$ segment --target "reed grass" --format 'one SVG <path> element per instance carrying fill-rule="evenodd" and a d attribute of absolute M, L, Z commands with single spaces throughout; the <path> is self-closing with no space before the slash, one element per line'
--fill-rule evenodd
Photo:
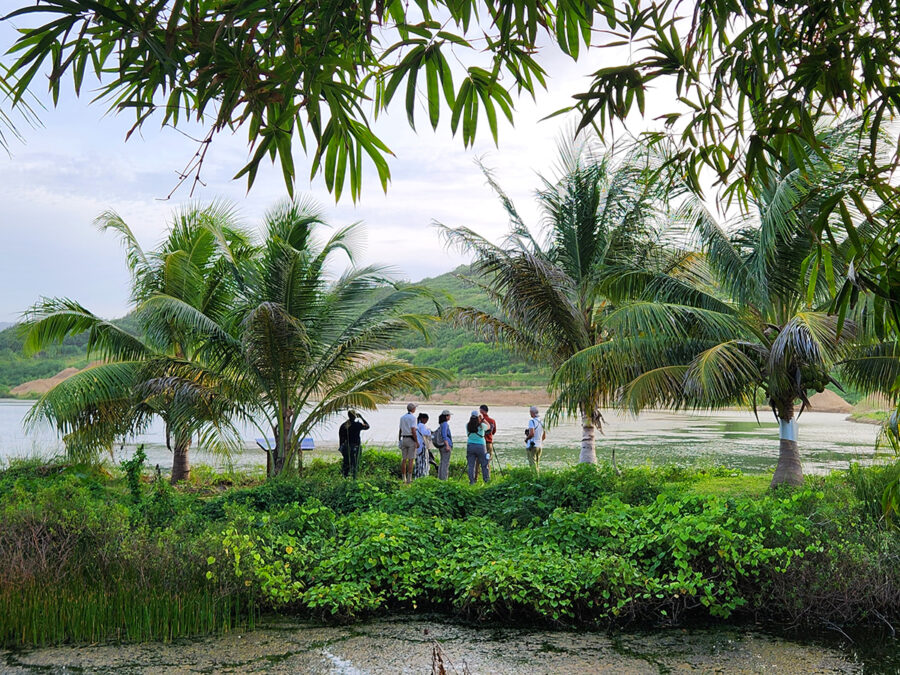
<path fill-rule="evenodd" d="M 58 644 L 64 642 L 133 641 L 170 641 L 176 638 L 225 633 L 237 629 L 253 629 L 258 616 L 252 597 L 242 594 L 221 595 L 205 590 L 172 593 L 164 591 L 146 592 L 124 587 L 100 590 L 72 585 L 61 588 L 33 585 L 27 588 L 0 588 L 0 644 L 6 647 Z"/>

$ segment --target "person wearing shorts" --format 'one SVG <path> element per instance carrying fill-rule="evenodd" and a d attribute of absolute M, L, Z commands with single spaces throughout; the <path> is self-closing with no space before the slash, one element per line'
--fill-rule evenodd
<path fill-rule="evenodd" d="M 399 432 L 399 447 L 402 455 L 401 464 L 401 473 L 404 483 L 410 483 L 413 478 L 415 459 L 418 448 L 417 421 L 415 413 L 417 406 L 414 402 L 407 405 L 407 413 L 400 417 Z"/>

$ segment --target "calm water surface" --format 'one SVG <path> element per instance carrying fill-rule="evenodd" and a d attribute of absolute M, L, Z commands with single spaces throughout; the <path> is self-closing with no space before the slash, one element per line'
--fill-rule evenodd
<path fill-rule="evenodd" d="M 778 453 L 777 426 L 772 417 L 761 412 L 759 425 L 751 412 L 721 411 L 709 413 L 675 413 L 653 412 L 636 417 L 607 410 L 603 435 L 596 436 L 599 459 L 608 459 L 614 449 L 618 461 L 626 465 L 675 463 L 684 464 L 721 464 L 750 471 L 765 471 L 775 466 Z M 866 463 L 876 460 L 874 448 L 878 426 L 848 422 L 843 414 L 805 412 L 799 420 L 799 437 L 805 471 L 817 473 L 846 468 L 851 461 Z M 34 455 L 49 457 L 62 452 L 64 447 L 52 428 L 41 427 L 27 431 L 23 428 L 23 418 L 32 405 L 31 401 L 0 399 L 0 459 Z M 524 407 L 491 406 L 491 413 L 497 421 L 496 454 L 502 466 L 522 466 L 526 464 L 522 440 L 529 413 Z M 544 465 L 559 468 L 577 463 L 581 434 L 580 424 L 573 420 L 549 430 L 544 455 Z M 401 404 L 390 404 L 365 415 L 372 427 L 362 438 L 370 446 L 395 447 L 398 420 L 406 408 Z M 115 462 L 132 455 L 136 443 L 145 443 L 150 463 L 171 468 L 171 453 L 165 448 L 162 424 L 157 422 L 144 434 L 130 439 L 113 453 Z M 429 427 L 435 427 L 438 413 L 445 408 L 452 411 L 451 427 L 461 455 L 465 424 L 472 408 L 425 403 L 418 411 L 430 413 Z M 344 420 L 336 419 L 321 427 L 314 436 L 316 450 L 306 456 L 333 459 L 337 457 L 337 427 Z M 230 459 L 234 466 L 247 468 L 264 465 L 264 454 L 255 447 L 254 439 L 260 436 L 259 430 L 249 427 L 243 430 L 245 451 Z M 194 448 L 192 462 L 225 467 L 227 461 Z"/>

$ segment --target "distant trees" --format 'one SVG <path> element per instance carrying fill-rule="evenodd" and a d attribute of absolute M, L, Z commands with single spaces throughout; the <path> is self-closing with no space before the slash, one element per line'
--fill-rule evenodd
<path fill-rule="evenodd" d="M 606 269 L 625 262 L 651 268 L 665 260 L 662 232 L 668 222 L 661 211 L 666 183 L 655 179 L 659 166 L 641 149 L 622 157 L 595 153 L 587 142 L 561 146 L 559 178 L 544 180 L 538 195 L 544 218 L 542 233 L 531 233 L 508 198 L 487 173 L 510 218 L 510 233 L 498 244 L 467 228 L 440 227 L 447 241 L 472 253 L 476 282 L 487 292 L 495 308 L 488 312 L 472 307 L 454 307 L 451 318 L 473 330 L 475 334 L 504 345 L 553 372 L 570 357 L 584 349 L 613 340 L 617 334 L 606 321 L 613 307 L 599 285 Z M 583 429 L 580 462 L 596 463 L 595 428 L 601 424 L 601 404 L 608 396 L 609 382 L 594 378 L 590 387 L 580 389 L 577 396 L 560 396 L 550 415 L 575 414 L 581 416 Z M 557 387 L 564 390 L 568 383 L 556 378 Z"/>
<path fill-rule="evenodd" d="M 30 422 L 46 417 L 64 434 L 68 451 L 89 456 L 111 445 L 118 438 L 145 427 L 154 415 L 164 420 L 166 445 L 173 453 L 172 482 L 189 478 L 189 449 L 196 434 L 203 434 L 208 447 L 218 444 L 223 448 L 237 444 L 228 421 L 228 408 L 219 400 L 197 398 L 172 369 L 174 362 L 191 362 L 200 358 L 201 337 L 177 316 L 193 311 L 212 324 L 224 320 L 237 290 L 234 272 L 252 251 L 246 234 L 237 225 L 233 211 L 220 203 L 205 207 L 189 207 L 177 213 L 161 246 L 146 253 L 127 224 L 114 212 L 105 212 L 95 221 L 101 229 L 120 234 L 132 280 L 132 294 L 139 331 L 137 335 L 127 332 L 119 325 L 96 316 L 76 302 L 65 298 L 46 299 L 31 308 L 24 323 L 26 351 L 36 352 L 73 334 L 88 333 L 87 354 L 102 361 L 60 383 L 40 399 L 28 416 Z"/>
<path fill-rule="evenodd" d="M 424 329 L 424 318 L 401 312 L 401 306 L 419 290 L 390 286 L 379 268 L 350 268 L 336 278 L 329 271 L 337 252 L 352 253 L 357 224 L 337 231 L 323 243 L 316 237 L 326 227 L 319 212 L 308 203 L 285 202 L 267 213 L 265 237 L 258 246 L 234 222 L 231 212 L 220 205 L 190 209 L 178 215 L 163 245 L 146 254 L 124 222 L 113 213 L 103 214 L 98 223 L 121 234 L 133 280 L 133 298 L 141 335 L 133 335 L 66 299 L 48 299 L 33 307 L 25 323 L 27 349 L 39 349 L 70 334 L 88 331 L 88 351 L 103 362 L 63 381 L 38 401 L 29 419 L 48 418 L 64 435 L 69 452 L 89 454 L 110 446 L 114 440 L 143 427 L 154 414 L 166 423 L 166 440 L 174 452 L 173 482 L 188 477 L 188 453 L 193 438 L 237 444 L 236 422 L 259 424 L 260 416 L 276 439 L 270 451 L 269 476 L 301 466 L 299 442 L 316 424 L 348 407 L 371 409 L 399 390 L 425 389 L 443 373 L 435 369 L 416 367 L 379 353 L 394 336 L 410 328 Z"/>
<path fill-rule="evenodd" d="M 822 205 L 853 187 L 852 168 L 867 148 L 861 143 L 858 123 L 849 123 L 820 132 L 820 142 L 830 155 L 820 159 L 812 148 L 806 148 L 807 156 L 783 164 L 754 192 L 753 212 L 726 224 L 719 223 L 695 195 L 688 195 L 682 209 L 683 218 L 690 224 L 700 251 L 687 251 L 664 275 L 649 275 L 642 269 L 618 269 L 600 285 L 606 295 L 622 303 L 619 313 L 627 318 L 627 339 L 589 348 L 574 356 L 556 372 L 555 379 L 578 383 L 588 391 L 599 375 L 618 384 L 616 403 L 635 413 L 648 408 L 718 408 L 730 405 L 755 406 L 760 395 L 778 419 L 780 430 L 780 455 L 771 485 L 803 483 L 796 431 L 797 405 L 808 406 L 808 392 L 823 390 L 831 381 L 830 373 L 850 350 L 856 338 L 856 323 L 829 311 L 848 266 L 843 256 L 851 244 L 832 239 L 833 243 L 816 242 L 809 226 L 822 214 Z"/>
<path fill-rule="evenodd" d="M 321 241 L 318 236 L 327 227 L 320 212 L 312 203 L 287 201 L 271 209 L 265 216 L 263 244 L 254 256 L 238 267 L 239 289 L 227 321 L 213 324 L 200 312 L 172 307 L 171 316 L 201 340 L 202 362 L 180 364 L 199 397 L 223 400 L 240 419 L 263 420 L 275 439 L 269 450 L 268 475 L 272 477 L 303 467 L 300 440 L 324 420 L 350 408 L 369 410 L 389 401 L 394 393 L 418 389 L 426 394 L 433 380 L 445 377 L 439 369 L 414 366 L 383 353 L 399 335 L 408 330 L 424 330 L 426 317 L 402 312 L 404 304 L 421 293 L 421 289 L 388 284 L 382 267 L 348 268 L 335 278 L 330 271 L 338 254 L 352 255 L 360 224 L 343 227 Z"/>

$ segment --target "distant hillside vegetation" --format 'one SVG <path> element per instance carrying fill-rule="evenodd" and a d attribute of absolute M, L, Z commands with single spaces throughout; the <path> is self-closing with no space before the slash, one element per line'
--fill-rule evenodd
<path fill-rule="evenodd" d="M 438 321 L 430 326 L 428 340 L 416 333 L 407 334 L 395 344 L 395 354 L 416 364 L 444 368 L 458 379 L 451 386 L 475 382 L 484 387 L 545 386 L 547 373 L 504 349 L 477 340 L 466 330 Z M 69 367 L 81 368 L 87 365 L 86 334 L 68 338 L 62 344 L 30 357 L 24 355 L 22 338 L 16 325 L 8 326 L 0 332 L 0 396 L 9 395 L 10 388 L 35 379 L 48 378 Z M 481 289 L 460 279 L 470 273 L 469 267 L 461 266 L 452 272 L 417 282 L 437 293 L 443 305 L 473 306 L 483 310 L 490 310 L 489 298 Z M 409 304 L 409 312 L 433 315 L 436 310 L 434 302 L 423 298 Z M 138 326 L 131 314 L 116 321 L 131 332 L 137 332 Z"/>
<path fill-rule="evenodd" d="M 454 374 L 460 382 L 450 384 L 459 384 L 474 381 L 484 387 L 521 386 L 544 386 L 549 376 L 546 372 L 503 348 L 489 344 L 475 338 L 469 331 L 438 320 L 429 330 L 429 340 L 417 333 L 404 337 L 397 347 L 396 354 L 418 365 L 425 365 L 443 368 Z M 469 266 L 460 266 L 452 272 L 435 277 L 422 280 L 420 284 L 439 294 L 441 302 L 448 305 L 471 306 L 481 310 L 491 311 L 491 304 L 487 295 L 481 288 L 466 281 L 470 274 Z M 410 311 L 432 315 L 435 311 L 434 302 L 423 298 L 410 304 Z"/>
<path fill-rule="evenodd" d="M 83 368 L 88 364 L 86 347 L 87 343 L 87 333 L 65 339 L 61 345 L 57 345 L 30 357 L 24 356 L 23 341 L 18 325 L 11 325 L 0 331 L 0 396 L 9 396 L 9 390 L 18 385 L 32 380 L 52 377 L 64 369 L 72 367 Z M 116 321 L 131 332 L 137 331 L 137 324 L 130 315 Z"/>

